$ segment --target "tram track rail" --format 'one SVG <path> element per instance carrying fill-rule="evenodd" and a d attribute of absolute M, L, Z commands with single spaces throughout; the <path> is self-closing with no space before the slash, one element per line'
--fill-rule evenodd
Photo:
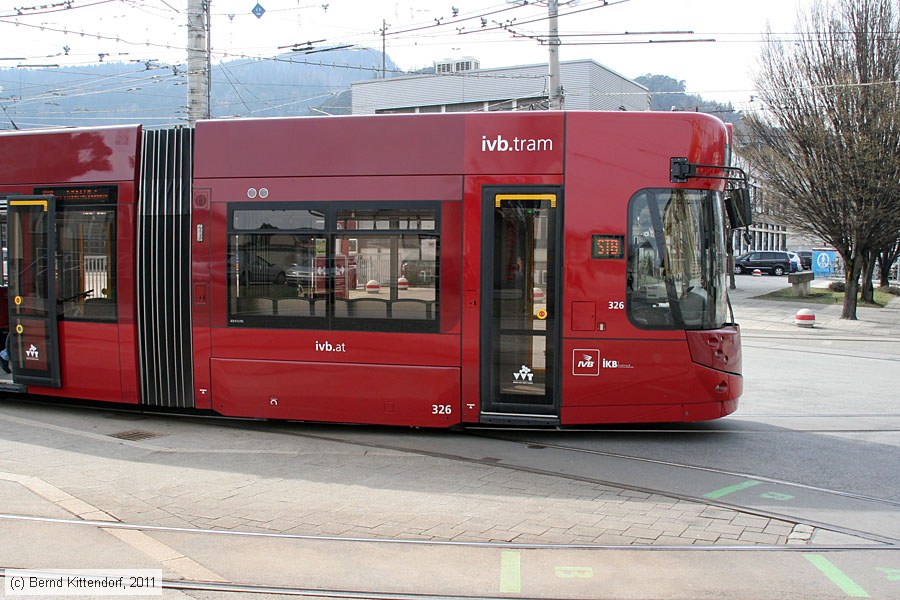
<path fill-rule="evenodd" d="M 490 456 L 479 458 L 435 450 L 429 450 L 399 443 L 385 443 L 364 439 L 360 436 L 332 435 L 326 432 L 295 431 L 289 423 L 266 422 L 217 416 L 125 409 L 121 411 L 109 406 L 93 407 L 106 412 L 182 418 L 203 421 L 218 421 L 222 426 L 256 430 L 279 434 L 412 454 L 453 461 L 465 462 L 527 473 L 625 489 L 721 508 L 751 515 L 806 525 L 822 530 L 849 535 L 894 548 L 900 548 L 900 537 L 885 536 L 836 524 L 804 518 L 781 512 L 760 509 L 748 506 L 670 490 L 634 485 L 618 481 L 513 464 Z M 892 507 L 900 507 L 900 501 L 813 485 L 741 471 L 650 458 L 642 456 L 550 443 L 544 441 L 515 439 L 509 437 L 508 433 L 527 431 L 544 432 L 548 430 L 474 428 L 465 429 L 465 434 L 484 439 L 525 446 L 531 449 L 548 449 L 693 471 L 746 479 L 810 491 L 828 496 Z M 682 434 L 711 433 L 771 433 L 728 429 L 712 431 L 700 428 L 658 429 L 590 429 L 561 430 L 566 432 Z M 588 544 L 559 547 L 582 548 L 636 548 L 644 546 L 600 546 Z M 400 543 L 405 542 L 380 538 L 334 538 L 349 541 L 378 541 Z M 853 549 L 856 545 L 834 545 L 822 549 Z M 425 540 L 429 543 L 464 543 L 450 540 Z M 524 544 L 516 547 L 528 548 L 548 546 Z M 669 549 L 684 549 L 689 546 L 675 545 Z M 864 433 L 872 430 L 851 430 L 852 433 Z M 310 535 L 309 539 L 330 539 Z M 0 519 L 14 517 L 10 515 L 0 515 Z M 750 548 L 765 548 L 765 545 L 755 545 Z M 668 546 L 650 546 L 664 550 Z M 848 415 L 831 415 L 844 419 Z M 833 429 L 821 433 L 837 433 Z M 865 418 L 878 415 L 858 415 Z M 782 544 L 771 548 L 786 548 Z M 799 417 L 808 417 L 811 415 L 791 415 Z M 97 523 L 110 525 L 106 520 Z M 799 548 L 812 548 L 810 544 Z M 236 535 L 251 535 L 247 532 Z M 728 548 L 732 546 L 714 546 Z"/>
<path fill-rule="evenodd" d="M 813 342 L 826 341 L 857 342 L 876 343 L 900 343 L 900 339 L 895 336 L 879 335 L 873 335 L 868 337 L 862 336 L 825 334 L 821 335 L 805 335 L 799 338 L 797 332 L 786 333 L 775 332 L 767 333 L 760 331 L 748 332 L 748 330 L 742 330 L 741 335 L 742 341 L 747 339 L 752 340 L 758 340 L 781 339 L 795 341 L 815 341 Z"/>
<path fill-rule="evenodd" d="M 283 431 L 281 433 L 400 452 L 409 452 L 431 457 L 497 467 L 532 474 L 567 479 L 591 484 L 615 487 L 727 509 L 746 514 L 807 525 L 819 529 L 861 538 L 900 549 L 900 537 L 884 536 L 831 523 L 809 519 L 802 519 L 794 515 L 711 499 L 706 497 L 675 492 L 668 490 L 625 484 L 621 482 L 506 463 L 492 457 L 474 458 L 449 453 L 412 448 L 396 444 L 388 444 L 357 440 L 351 441 L 339 436 Z M 585 451 L 580 448 L 546 444 L 542 442 L 513 440 L 497 435 L 473 434 L 472 430 L 467 430 L 470 435 L 477 435 L 483 438 L 523 445 L 535 445 L 558 450 L 600 455 L 620 460 L 631 460 L 669 467 L 701 471 L 740 478 L 751 478 L 755 480 L 804 489 L 827 495 L 900 508 L 900 502 L 892 500 L 819 487 L 741 472 L 653 459 L 618 453 L 606 453 L 602 451 Z"/>
<path fill-rule="evenodd" d="M 130 523 L 0 514 L 0 520 L 32 521 L 40 524 L 76 525 L 100 529 L 121 528 L 137 529 L 145 533 L 185 533 L 197 535 L 233 536 L 278 539 L 296 539 L 320 542 L 325 541 L 337 544 L 356 544 L 365 543 L 373 547 L 371 552 L 377 552 L 377 546 L 402 544 L 417 547 L 428 546 L 486 548 L 505 553 L 509 551 L 587 550 L 592 552 L 621 551 L 643 554 L 648 552 L 659 554 L 669 553 L 712 554 L 723 556 L 739 554 L 766 554 L 808 556 L 823 553 L 837 554 L 866 552 L 868 556 L 885 555 L 893 557 L 900 547 L 888 545 L 844 545 L 827 544 L 793 545 L 682 546 L 553 544 L 523 544 L 511 542 L 461 542 L 426 540 L 373 539 L 312 536 L 303 535 L 145 525 Z M 267 595 L 292 597 L 379 600 L 385 599 L 472 600 L 476 598 L 487 600 L 513 597 L 523 600 L 570 597 L 563 594 L 539 595 L 483 592 L 476 593 L 440 593 L 432 586 L 430 591 L 393 590 L 384 592 L 376 583 L 370 588 L 330 586 L 319 580 L 320 587 L 285 584 L 283 577 L 270 583 L 266 581 L 270 576 L 261 576 L 254 583 L 252 575 L 243 575 L 232 572 L 226 578 L 218 580 L 204 580 L 187 577 L 164 577 L 161 582 L 162 589 L 190 592 L 207 592 L 244 597 Z M 20 570 L 22 566 L 0 565 L 0 577 L 8 570 Z M 390 563 L 395 566 L 396 554 L 391 553 Z M 41 567 L 28 567 L 30 571 L 42 571 Z M 417 557 L 423 550 L 412 549 Z M 52 569 L 64 573 L 67 569 Z"/>
<path fill-rule="evenodd" d="M 900 551 L 900 541 L 895 544 L 882 543 L 868 544 L 740 544 L 728 545 L 724 544 L 710 545 L 703 544 L 681 545 L 570 543 L 548 543 L 526 542 L 431 540 L 384 537 L 353 537 L 289 533 L 170 526 L 112 521 L 11 514 L 0 513 L 0 521 L 6 521 L 89 527 L 99 529 L 133 530 L 148 533 L 174 533 L 206 535 L 224 537 L 288 540 L 350 544 L 457 547 L 468 548 L 489 548 L 503 550 L 624 550 L 644 552 L 764 552 L 857 551 L 861 550 Z"/>
<path fill-rule="evenodd" d="M 434 438 L 411 431 L 408 437 L 377 428 L 336 427 L 302 428 L 294 424 L 150 412 L 136 413 L 129 409 L 125 414 L 214 422 L 217 426 L 332 442 L 346 445 L 425 456 L 638 491 L 774 519 L 796 523 L 856 538 L 845 541 L 841 536 L 823 538 L 821 543 L 767 544 L 753 543 L 715 544 L 710 543 L 682 544 L 551 543 L 503 541 L 455 541 L 451 539 L 408 539 L 401 537 L 360 537 L 153 524 L 124 520 L 116 521 L 0 513 L 0 523 L 17 523 L 22 527 L 64 528 L 81 527 L 100 531 L 113 529 L 138 531 L 170 545 L 203 565 L 213 565 L 204 554 L 196 555 L 188 549 L 207 546 L 222 548 L 284 548 L 310 544 L 329 554 L 340 555 L 358 551 L 374 556 L 396 556 L 400 549 L 413 555 L 455 549 L 488 549 L 493 557 L 506 552 L 549 552 L 548 556 L 564 556 L 568 550 L 584 551 L 595 561 L 606 561 L 603 551 L 636 552 L 654 561 L 647 553 L 658 554 L 663 561 L 682 554 L 714 560 L 735 555 L 771 556 L 773 561 L 802 560 L 812 552 L 854 557 L 863 552 L 877 566 L 895 560 L 900 549 L 900 537 L 882 536 L 853 528 L 707 498 L 632 485 L 601 478 L 513 464 L 497 458 L 550 450 L 566 454 L 620 460 L 667 468 L 677 468 L 789 486 L 892 508 L 900 506 L 900 501 L 804 484 L 735 469 L 717 468 L 632 454 L 546 441 L 521 430 L 469 429 L 465 435 L 487 442 L 475 452 L 486 451 L 481 457 L 453 453 L 453 447 L 468 448 L 463 435 L 438 433 Z M 219 594 L 223 597 L 271 596 L 373 600 L 425 598 L 431 600 L 492 600 L 512 596 L 487 589 L 487 594 L 466 595 L 467 589 L 408 588 L 392 592 L 390 584 L 372 581 L 372 587 L 347 581 L 277 579 L 250 571 L 221 571 L 224 581 L 208 581 L 178 573 L 163 579 L 162 588 L 175 591 Z M 646 433 L 680 436 L 701 431 L 689 427 L 646 429 Z M 609 432 L 635 433 L 635 430 L 609 428 Z M 518 599 L 551 597 L 514 595 Z M 498 444 L 496 453 L 490 453 L 491 443 Z M 117 414 L 107 406 L 102 411 Z M 591 434 L 607 431 L 590 429 Z M 429 448 L 431 441 L 441 442 Z"/>
<path fill-rule="evenodd" d="M 830 495 L 900 507 L 900 501 L 815 486 L 787 480 L 744 472 L 657 459 L 619 453 L 567 446 L 542 442 L 513 440 L 500 436 L 487 436 L 493 439 L 502 440 L 527 445 L 564 451 L 660 465 L 665 466 L 743 478 L 808 490 Z M 834 433 L 834 430 L 824 430 L 820 432 Z M 804 433 L 816 433 L 811 431 L 804 430 Z M 702 501 L 709 501 L 705 497 Z"/>
<path fill-rule="evenodd" d="M 348 600 L 499 600 L 511 597 L 507 595 L 489 595 L 481 594 L 473 595 L 418 593 L 386 592 L 324 588 L 316 588 L 252 584 L 232 582 L 213 582 L 176 579 L 162 579 L 161 588 L 165 590 L 210 592 L 230 594 L 235 594 L 244 597 L 248 595 L 269 595 Z M 516 595 L 515 600 L 548 600 L 546 598 Z M 0 578 L 5 578 L 4 570 L 16 568 L 0 566 Z M 41 569 L 30 569 L 34 571 L 41 571 Z"/>

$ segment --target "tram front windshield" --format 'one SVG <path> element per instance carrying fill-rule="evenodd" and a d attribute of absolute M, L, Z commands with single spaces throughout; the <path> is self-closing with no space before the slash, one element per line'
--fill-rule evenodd
<path fill-rule="evenodd" d="M 631 200 L 629 207 L 629 244 L 626 300 L 629 318 L 638 327 L 648 329 L 715 329 L 727 324 L 725 227 L 721 194 L 713 191 L 677 189 L 653 189 L 639 191 Z"/>

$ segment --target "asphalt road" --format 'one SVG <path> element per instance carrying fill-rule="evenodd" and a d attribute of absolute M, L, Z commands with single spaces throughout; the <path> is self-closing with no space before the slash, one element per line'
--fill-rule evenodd
<path fill-rule="evenodd" d="M 702 423 L 602 427 L 580 431 L 472 431 L 465 433 L 235 421 L 206 422 L 163 416 L 132 416 L 64 407 L 9 404 L 0 411 L 6 430 L 0 436 L 0 455 L 6 479 L 0 481 L 0 567 L 163 568 L 172 598 L 216 598 L 300 596 L 370 598 L 470 597 L 489 598 L 799 598 L 900 598 L 900 410 L 896 404 L 900 339 L 867 338 L 835 330 L 802 335 L 745 328 L 743 334 L 745 386 L 738 412 L 724 419 Z M 623 488 L 636 509 L 665 497 L 720 510 L 808 525 L 810 544 L 791 547 L 711 545 L 704 547 L 577 547 L 545 545 L 440 544 L 385 534 L 378 540 L 350 540 L 338 536 L 270 534 L 260 525 L 278 511 L 285 523 L 323 500 L 335 509 L 318 511 L 327 520 L 366 528 L 377 508 L 398 521 L 408 511 L 478 519 L 491 504 L 515 522 L 515 511 L 529 509 L 553 523 L 560 507 L 601 503 L 579 495 L 593 489 Z M 788 284 L 785 277 L 739 277 L 734 309 L 740 317 L 742 301 Z M 159 436 L 145 441 L 116 441 L 110 431 L 146 429 Z M 253 521 L 218 516 L 227 505 L 234 514 L 253 514 Z M 191 589 L 188 580 L 206 580 L 220 588 Z M 313 521 L 285 532 L 303 533 L 322 521 Z M 265 586 L 257 589 L 227 588 L 233 583 Z M 370 508 L 348 513 L 346 504 Z"/>

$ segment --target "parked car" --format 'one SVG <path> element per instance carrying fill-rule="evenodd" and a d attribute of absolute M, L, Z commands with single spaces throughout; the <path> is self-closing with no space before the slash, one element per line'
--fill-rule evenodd
<path fill-rule="evenodd" d="M 250 257 L 241 256 L 241 262 L 236 263 L 234 255 L 228 254 L 228 261 L 229 277 L 232 277 L 235 270 L 240 271 L 240 281 L 242 285 L 255 284 L 265 284 L 269 283 L 284 284 L 286 280 L 286 275 L 285 271 L 275 264 L 257 255 Z"/>
<path fill-rule="evenodd" d="M 790 270 L 792 273 L 794 272 L 803 271 L 802 261 L 798 254 L 793 252 L 788 252 L 791 262 Z"/>
<path fill-rule="evenodd" d="M 757 269 L 763 272 L 778 276 L 789 273 L 791 268 L 791 260 L 789 254 L 783 251 L 758 251 L 745 254 L 735 260 L 735 265 L 734 270 L 735 274 L 750 273 Z"/>
<path fill-rule="evenodd" d="M 803 270 L 810 270 L 812 267 L 812 251 L 801 251 L 803 250 L 795 252 L 800 258 L 801 262 L 801 266 Z"/>
<path fill-rule="evenodd" d="M 315 273 L 315 266 L 312 258 L 293 264 L 286 270 L 286 280 L 288 284 L 294 285 L 298 285 L 302 284 L 306 286 L 310 285 Z"/>

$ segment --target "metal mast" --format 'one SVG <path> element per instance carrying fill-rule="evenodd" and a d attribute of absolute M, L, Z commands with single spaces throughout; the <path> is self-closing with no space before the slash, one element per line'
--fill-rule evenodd
<path fill-rule="evenodd" d="M 559 110 L 563 108 L 563 92 L 560 77 L 559 50 L 560 41 L 558 31 L 558 0 L 548 0 L 548 6 L 549 28 L 549 106 L 550 110 Z"/>
<path fill-rule="evenodd" d="M 188 91 L 188 125 L 193 127 L 197 120 L 210 118 L 210 75 L 211 71 L 209 30 L 210 24 L 210 6 L 211 0 L 188 0 L 188 71 L 187 75 Z"/>

